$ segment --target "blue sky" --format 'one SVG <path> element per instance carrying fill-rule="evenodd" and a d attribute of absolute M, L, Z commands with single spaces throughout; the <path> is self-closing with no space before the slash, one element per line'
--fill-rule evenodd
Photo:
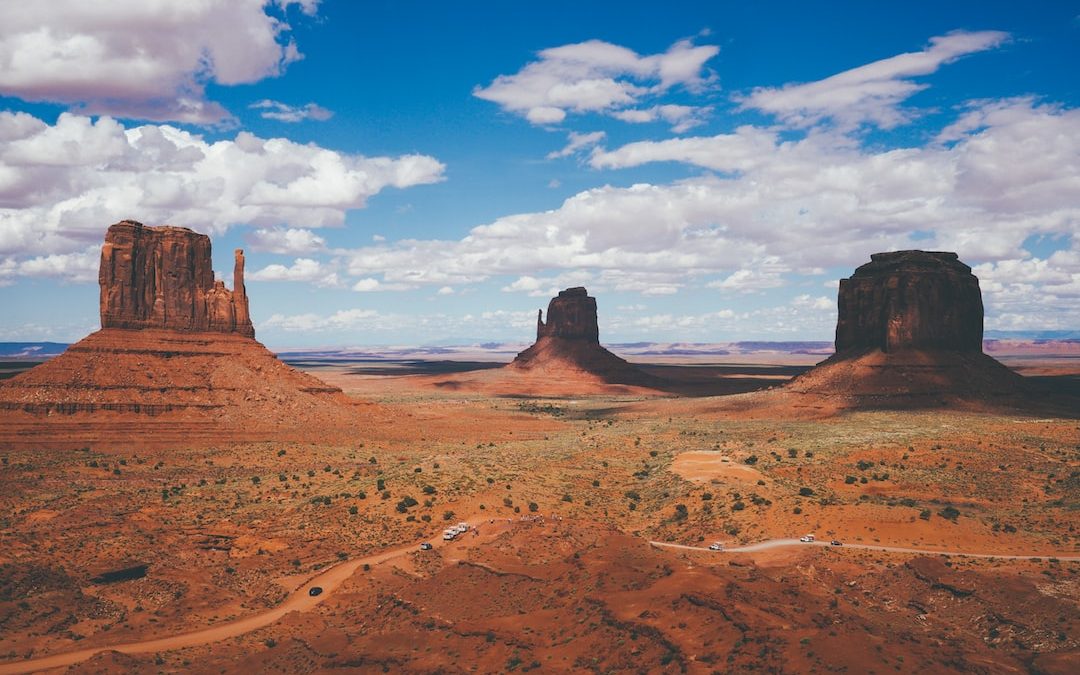
<path fill-rule="evenodd" d="M 634 2 L 463 3 L 223 0 L 198 3 L 0 2 L 0 277 L 0 340 L 76 340 L 97 327 L 97 248 L 108 225 L 125 218 L 190 227 L 213 236 L 216 266 L 230 283 L 232 248 L 245 247 L 256 334 L 270 346 L 418 344 L 460 339 L 529 341 L 537 310 L 560 288 L 584 284 L 599 300 L 603 341 L 829 340 L 834 326 L 836 282 L 879 250 L 917 247 L 957 251 L 982 279 L 988 329 L 1080 328 L 1080 77 L 1080 3 L 949 2 L 812 3 Z"/>

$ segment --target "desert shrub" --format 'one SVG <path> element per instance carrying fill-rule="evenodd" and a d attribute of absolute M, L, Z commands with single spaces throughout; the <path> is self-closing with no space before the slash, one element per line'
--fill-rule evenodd
<path fill-rule="evenodd" d="M 564 502 L 572 502 L 573 500 L 572 496 L 567 493 L 562 496 L 561 500 Z"/>
<path fill-rule="evenodd" d="M 629 500 L 637 501 L 641 499 L 640 494 L 634 490 L 630 490 L 625 493 L 625 495 Z"/>
<path fill-rule="evenodd" d="M 401 513 L 405 513 L 408 509 L 418 504 L 418 501 L 414 498 L 410 496 L 405 496 L 398 502 L 396 506 L 396 510 Z"/>
<path fill-rule="evenodd" d="M 758 461 L 758 457 L 755 455 L 751 455 L 744 458 L 744 463 L 748 465 L 755 465 Z"/>
<path fill-rule="evenodd" d="M 809 497 L 814 495 L 814 490 L 809 487 L 801 487 L 799 490 L 799 496 Z"/>
<path fill-rule="evenodd" d="M 746 509 L 746 504 L 741 501 L 735 501 L 731 507 L 733 511 L 740 511 Z"/>
<path fill-rule="evenodd" d="M 378 479 L 377 480 L 377 491 L 381 491 L 385 490 L 385 480 L 381 478 L 380 478 Z"/>
<path fill-rule="evenodd" d="M 442 517 L 444 521 L 452 520 L 455 516 L 455 512 L 451 510 L 448 510 L 443 513 Z"/>
<path fill-rule="evenodd" d="M 430 485 L 425 485 L 422 489 L 423 493 L 427 495 L 435 494 L 436 488 Z"/>
<path fill-rule="evenodd" d="M 857 482 L 857 478 L 855 476 L 847 475 L 844 480 L 845 484 L 853 484 Z"/>
<path fill-rule="evenodd" d="M 789 458 L 796 458 L 798 454 L 798 450 L 795 448 L 789 448 L 787 451 Z"/>
<path fill-rule="evenodd" d="M 593 480 L 592 482 L 592 486 L 595 487 L 599 487 L 600 485 L 600 481 L 598 480 Z"/>
<path fill-rule="evenodd" d="M 938 515 L 949 520 L 956 521 L 956 520 L 960 514 L 959 510 L 951 506 L 948 506 L 938 512 Z"/>
<path fill-rule="evenodd" d="M 537 512 L 539 508 L 538 504 L 535 502 L 531 502 L 528 504 L 528 508 L 530 512 Z"/>
<path fill-rule="evenodd" d="M 349 511 L 350 515 L 357 515 L 358 511 L 358 507 L 354 505 L 353 505 L 349 507 Z"/>
<path fill-rule="evenodd" d="M 688 515 L 688 511 L 687 507 L 683 504 L 675 504 L 675 516 L 676 520 L 685 520 Z"/>
<path fill-rule="evenodd" d="M 856 465 L 856 466 L 860 471 L 864 471 L 873 467 L 874 466 L 873 462 L 868 461 L 864 460 L 860 460 Z"/>
<path fill-rule="evenodd" d="M 713 499 L 713 497 L 712 493 L 706 492 L 701 495 L 701 500 L 704 501 L 709 501 Z"/>

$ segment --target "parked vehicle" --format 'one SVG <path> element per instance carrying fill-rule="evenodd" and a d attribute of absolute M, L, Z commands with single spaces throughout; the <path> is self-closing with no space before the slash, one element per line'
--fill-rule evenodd
<path fill-rule="evenodd" d="M 309 596 L 313 596 L 312 597 L 320 595 L 324 590 L 318 586 L 314 586 L 309 589 Z"/>
<path fill-rule="evenodd" d="M 815 541 L 815 535 L 811 534 L 807 534 L 802 537 L 798 540 L 801 542 L 808 543 Z"/>
<path fill-rule="evenodd" d="M 428 543 L 429 542 L 425 542 L 420 544 L 420 550 L 424 551 L 431 550 L 433 549 L 432 544 Z"/>
<path fill-rule="evenodd" d="M 444 531 L 443 536 L 443 540 L 452 540 L 456 537 L 458 533 L 457 533 L 456 529 L 452 528 Z"/>
<path fill-rule="evenodd" d="M 830 542 L 832 546 L 841 546 L 843 545 L 841 541 L 837 540 L 833 540 Z"/>
<path fill-rule="evenodd" d="M 723 542 L 713 542 L 708 548 L 712 551 L 723 551 Z"/>

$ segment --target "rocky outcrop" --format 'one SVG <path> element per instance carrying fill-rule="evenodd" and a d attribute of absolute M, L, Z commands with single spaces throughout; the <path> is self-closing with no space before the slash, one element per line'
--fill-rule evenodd
<path fill-rule="evenodd" d="M 1024 388 L 1021 377 L 982 352 L 983 308 L 978 280 L 955 253 L 912 250 L 872 254 L 870 263 L 860 266 L 851 277 L 840 281 L 835 354 L 784 386 L 787 392 L 828 397 L 843 407 L 938 407 L 962 400 L 1011 400 Z"/>
<path fill-rule="evenodd" d="M 568 382 L 579 376 L 597 378 L 605 383 L 650 386 L 655 384 L 656 380 L 600 345 L 596 301 L 582 286 L 563 290 L 549 302 L 546 323 L 541 310 L 538 317 L 536 342 L 517 356 L 507 368 L 538 374 L 555 380 L 561 378 Z"/>
<path fill-rule="evenodd" d="M 244 259 L 242 250 L 235 251 L 234 290 L 227 290 L 222 281 L 215 281 L 212 267 L 210 238 L 186 228 L 167 226 L 149 227 L 127 219 L 108 228 L 102 251 L 99 271 L 101 328 L 164 329 L 195 332 L 210 331 L 254 337 L 244 282 Z"/>
<path fill-rule="evenodd" d="M 60 443 L 67 437 L 89 440 L 120 437 L 126 442 L 190 444 L 196 440 L 217 442 L 224 438 L 273 438 L 292 432 L 308 434 L 360 425 L 356 405 L 338 389 L 287 365 L 254 339 L 244 281 L 244 256 L 236 250 L 233 291 L 212 276 L 209 238 L 182 227 L 147 227 L 130 220 L 110 226 L 102 251 L 99 275 L 102 329 L 73 344 L 62 354 L 0 384 L 0 444 L 14 437 L 40 441 L 48 437 Z"/>
<path fill-rule="evenodd" d="M 835 339 L 837 353 L 875 348 L 887 352 L 910 350 L 942 350 L 972 353 L 982 352 L 983 308 L 978 279 L 972 273 L 970 267 L 959 261 L 956 253 L 908 250 L 873 254 L 870 262 L 859 267 L 851 277 L 840 281 L 838 300 L 838 320 Z"/>
<path fill-rule="evenodd" d="M 588 295 L 585 287 L 574 287 L 562 291 L 549 302 L 547 324 L 543 320 L 543 312 L 539 312 L 537 324 L 537 339 L 548 337 L 587 341 L 599 345 L 599 336 L 596 299 Z"/>

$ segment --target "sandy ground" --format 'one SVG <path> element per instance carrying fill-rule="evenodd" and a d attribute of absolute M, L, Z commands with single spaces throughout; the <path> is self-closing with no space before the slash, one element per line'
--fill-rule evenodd
<path fill-rule="evenodd" d="M 193 633 L 228 638 L 208 644 L 158 642 L 151 651 L 95 653 L 83 668 L 94 672 L 372 669 L 397 671 L 632 670 L 647 662 L 662 671 L 713 672 L 749 667 L 800 672 L 812 669 L 1069 672 L 1080 654 L 1080 565 L 1066 559 L 1080 554 L 1080 427 L 1075 416 L 1016 410 L 799 410 L 740 404 L 779 381 L 791 364 L 661 365 L 677 375 L 668 390 L 597 389 L 530 396 L 494 389 L 438 386 L 450 378 L 485 380 L 489 371 L 382 375 L 343 364 L 312 368 L 370 412 L 350 433 L 332 437 L 320 428 L 305 437 L 169 435 L 168 418 L 65 419 L 58 428 L 81 432 L 50 448 L 34 443 L 35 418 L 0 426 L 0 662 L 7 663 Z M 845 548 L 785 546 L 718 557 L 700 549 L 717 540 L 732 548 L 807 534 L 844 540 Z M 483 535 L 422 556 L 415 544 L 436 539 L 445 525 L 475 514 Z M 1045 358 L 1030 368 L 1067 389 L 1074 370 Z M 145 578 L 97 584 L 96 575 L 137 563 L 148 565 Z M 943 559 L 889 548 L 992 554 L 996 559 Z M 330 572 L 322 601 L 302 596 L 309 580 Z M 657 551 L 649 540 L 690 547 Z M 1034 554 L 1041 560 L 1005 560 L 1002 556 Z M 544 523 L 520 520 L 537 512 L 549 516 Z"/>

